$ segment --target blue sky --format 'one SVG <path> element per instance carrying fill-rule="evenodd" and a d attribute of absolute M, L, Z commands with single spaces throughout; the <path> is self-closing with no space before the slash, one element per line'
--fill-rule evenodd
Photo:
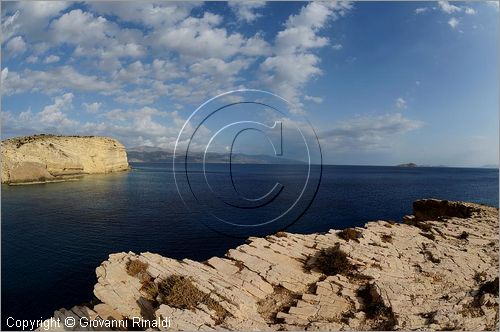
<path fill-rule="evenodd" d="M 271 2 L 256 1 L 227 3 L 111 2 L 2 2 L 2 138 L 38 133 L 105 135 L 118 138 L 128 147 L 147 145 L 171 149 L 182 125 L 196 107 L 217 94 L 237 88 L 256 88 L 273 92 L 292 102 L 311 123 L 319 135 L 326 163 L 384 165 L 412 162 L 429 165 L 476 166 L 498 163 L 498 114 L 499 106 L 498 57 L 498 2 Z"/>

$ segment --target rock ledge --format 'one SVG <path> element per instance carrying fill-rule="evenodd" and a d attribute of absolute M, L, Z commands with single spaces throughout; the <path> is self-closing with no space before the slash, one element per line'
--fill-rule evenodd
<path fill-rule="evenodd" d="M 405 223 L 382 221 L 369 222 L 364 227 L 318 234 L 303 235 L 281 232 L 265 238 L 249 238 L 248 243 L 228 251 L 224 258 L 213 257 L 203 263 L 186 259 L 179 261 L 148 252 L 140 254 L 130 252 L 113 254 L 95 270 L 98 281 L 93 290 L 98 303 L 91 306 L 75 306 L 70 310 L 62 309 L 55 312 L 54 317 L 63 319 L 69 316 L 79 318 L 124 320 L 140 317 L 151 320 L 169 319 L 173 330 L 458 330 L 498 330 L 498 209 L 475 204 L 434 200 L 421 200 L 414 203 L 413 215 L 405 217 Z M 189 294 L 166 294 L 177 288 L 166 289 L 163 283 L 173 276 L 187 280 L 204 299 L 189 306 Z M 170 299 L 175 295 L 179 295 L 184 308 Z M 209 303 L 218 303 L 219 307 L 210 307 Z"/>

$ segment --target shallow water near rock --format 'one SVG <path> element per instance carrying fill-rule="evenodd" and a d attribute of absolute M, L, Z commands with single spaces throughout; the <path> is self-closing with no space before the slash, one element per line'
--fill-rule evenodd
<path fill-rule="evenodd" d="M 205 225 L 211 221 L 209 215 L 192 212 L 185 207 L 177 193 L 170 164 L 141 164 L 132 164 L 134 171 L 107 175 L 88 176 L 80 181 L 16 187 L 2 186 L 2 317 L 8 317 L 36 319 L 49 317 L 57 309 L 92 300 L 89 296 L 95 283 L 95 268 L 112 253 L 121 251 L 152 252 L 171 257 L 203 260 L 215 255 L 223 255 L 226 250 L 243 243 L 244 239 L 224 236 Z M 498 169 L 365 167 L 357 166 L 324 166 L 322 182 L 316 198 L 310 208 L 301 219 L 286 230 L 290 232 L 309 233 L 362 225 L 371 220 L 382 219 L 400 220 L 406 214 L 411 213 L 412 202 L 417 199 L 431 197 L 452 200 L 468 201 L 498 206 Z M 240 165 L 236 177 L 238 187 L 253 196 L 273 184 L 278 173 L 293 187 L 294 174 L 301 171 L 292 165 Z M 224 170 L 223 165 L 210 165 L 208 169 L 216 175 Z M 237 217 L 243 222 L 251 222 L 242 214 Z M 270 228 L 256 231 L 259 236 L 265 231 L 274 231 Z"/>

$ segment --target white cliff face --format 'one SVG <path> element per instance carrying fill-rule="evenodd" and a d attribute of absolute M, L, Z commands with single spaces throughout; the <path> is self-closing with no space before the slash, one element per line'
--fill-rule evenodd
<path fill-rule="evenodd" d="M 1 183 L 15 183 L 55 181 L 85 174 L 109 173 L 127 170 L 129 168 L 125 148 L 121 143 L 114 139 L 106 137 L 84 136 L 67 136 L 38 135 L 4 140 L 1 144 L 1 167 Z"/>
<path fill-rule="evenodd" d="M 172 330 L 442 330 L 498 330 L 498 209 L 469 203 L 428 200 L 421 200 L 414 203 L 414 215 L 405 218 L 406 224 L 383 221 L 370 222 L 364 227 L 342 231 L 332 230 L 324 234 L 301 235 L 281 232 L 265 238 L 250 238 L 247 244 L 228 251 L 224 257 L 213 257 L 202 263 L 186 259 L 180 261 L 151 253 L 136 254 L 131 252 L 113 254 L 96 269 L 97 281 L 93 293 L 100 302 L 93 306 L 77 306 L 56 311 L 54 317 L 63 320 L 67 317 L 123 321 L 127 318 L 140 317 L 150 320 L 170 319 Z M 161 283 L 174 275 L 189 279 L 196 288 L 220 306 L 208 306 L 209 301 L 195 302 L 187 308 L 162 296 Z M 178 298 L 191 293 L 179 287 L 171 290 L 169 296 Z M 128 263 L 139 260 L 142 271 L 131 275 Z"/>

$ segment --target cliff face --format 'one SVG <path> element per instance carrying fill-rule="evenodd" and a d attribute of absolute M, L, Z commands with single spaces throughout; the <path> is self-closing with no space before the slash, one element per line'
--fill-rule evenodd
<path fill-rule="evenodd" d="M 124 146 L 116 140 L 108 137 L 82 136 L 69 136 L 37 135 L 5 140 L 1 144 L 1 179 L 2 183 L 15 183 L 55 181 L 85 174 L 107 173 L 128 170 L 127 156 Z"/>
<path fill-rule="evenodd" d="M 62 309 L 55 312 L 55 318 L 74 317 L 77 322 L 83 317 L 97 321 L 108 320 L 124 321 L 138 317 L 150 320 L 168 319 L 172 330 L 399 330 L 498 330 L 498 209 L 474 204 L 433 200 L 421 200 L 414 203 L 414 214 L 405 218 L 405 224 L 383 221 L 370 222 L 364 227 L 340 231 L 332 230 L 325 234 L 300 235 L 281 232 L 265 238 L 250 238 L 246 244 L 228 251 L 224 258 L 214 257 L 204 262 L 185 260 L 180 261 L 150 253 L 135 254 L 130 252 L 113 254 L 96 269 L 97 283 L 94 288 L 94 294 L 100 302 L 91 306 L 75 306 L 70 310 Z M 129 321 L 128 329 L 137 328 Z"/>

